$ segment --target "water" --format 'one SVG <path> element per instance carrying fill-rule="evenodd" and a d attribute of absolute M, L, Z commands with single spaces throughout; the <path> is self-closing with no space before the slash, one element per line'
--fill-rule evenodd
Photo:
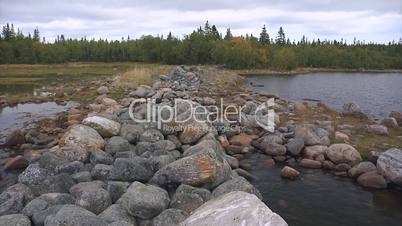
<path fill-rule="evenodd" d="M 4 142 L 5 137 L 12 129 L 25 127 L 28 126 L 31 122 L 40 118 L 54 116 L 58 113 L 65 111 L 70 108 L 78 104 L 75 102 L 69 102 L 65 105 L 59 105 L 54 102 L 46 102 L 44 103 L 33 103 L 19 104 L 13 107 L 0 108 L 0 144 Z"/>
<path fill-rule="evenodd" d="M 247 76 L 247 86 L 259 91 L 277 95 L 284 98 L 292 100 L 314 99 L 319 100 L 338 110 L 342 109 L 343 104 L 350 102 L 358 104 L 361 108 L 370 118 L 381 119 L 389 115 L 390 111 L 402 111 L 402 73 L 334 73 L 311 73 L 307 74 L 290 76 L 276 75 L 263 75 Z M 251 87 L 250 82 L 256 85 L 264 85 L 264 87 Z"/>
<path fill-rule="evenodd" d="M 264 198 L 264 202 L 275 212 L 281 215 L 290 226 L 307 226 L 311 225 L 332 226 L 360 226 L 358 225 L 373 226 L 383 225 L 392 226 L 397 226 L 401 225 L 402 219 L 402 191 L 392 190 L 368 190 L 361 187 L 353 179 L 334 176 L 329 172 L 325 172 L 321 170 L 314 170 L 295 167 L 301 174 L 297 180 L 293 181 L 280 178 L 280 167 L 270 168 L 266 167 L 258 160 L 258 156 L 254 156 L 254 161 L 258 164 L 252 164 L 253 168 L 250 172 L 260 179 L 252 182 L 260 191 Z"/>

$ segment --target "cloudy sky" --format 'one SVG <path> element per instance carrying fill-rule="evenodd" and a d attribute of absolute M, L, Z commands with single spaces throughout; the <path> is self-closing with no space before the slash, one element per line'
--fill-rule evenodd
<path fill-rule="evenodd" d="M 215 24 L 223 34 L 228 26 L 237 35 L 248 33 L 258 36 L 263 24 L 267 25 L 270 35 L 275 36 L 279 26 L 283 26 L 288 37 L 292 40 L 299 40 L 304 33 L 308 38 L 335 39 L 345 38 L 349 43 L 356 37 L 361 40 L 377 42 L 386 42 L 390 40 L 399 40 L 402 36 L 402 0 L 250 0 L 246 1 L 234 0 L 148 0 L 144 1 L 134 0 L 18 0 L 0 0 L 0 24 L 12 23 L 17 27 L 21 28 L 24 33 L 31 32 L 37 25 L 42 35 L 48 40 L 54 40 L 57 34 L 63 34 L 67 37 L 79 38 L 85 36 L 89 38 L 98 38 L 119 39 L 123 36 L 138 37 L 144 34 L 166 34 L 171 30 L 176 36 L 181 37 L 209 20 L 211 24 Z"/>

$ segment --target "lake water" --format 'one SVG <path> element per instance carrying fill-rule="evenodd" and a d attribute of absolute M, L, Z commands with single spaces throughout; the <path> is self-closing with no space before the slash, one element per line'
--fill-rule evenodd
<path fill-rule="evenodd" d="M 287 99 L 301 101 L 304 99 L 312 99 L 319 100 L 338 110 L 342 109 L 343 104 L 350 102 L 358 104 L 361 108 L 370 118 L 381 119 L 389 115 L 390 111 L 402 111 L 402 73 L 310 73 L 307 74 L 287 76 L 279 75 L 257 75 L 247 76 L 247 81 L 246 86 L 256 90 L 280 96 Z M 265 87 L 254 87 L 262 84 Z"/>
<path fill-rule="evenodd" d="M 258 155 L 254 155 L 251 173 L 259 179 L 252 182 L 260 191 L 263 196 L 263 201 L 275 212 L 281 215 L 290 226 L 308 226 L 312 225 L 329 226 L 358 226 L 362 225 L 369 226 L 378 226 L 382 225 L 393 226 L 397 226 L 401 225 L 402 219 L 402 191 L 393 189 L 379 190 L 371 190 L 365 189 L 360 186 L 353 180 L 349 178 L 338 177 L 322 170 L 305 169 L 297 166 L 291 166 L 301 172 L 300 177 L 294 181 L 282 179 L 280 175 L 281 167 L 269 168 L 259 161 Z"/>

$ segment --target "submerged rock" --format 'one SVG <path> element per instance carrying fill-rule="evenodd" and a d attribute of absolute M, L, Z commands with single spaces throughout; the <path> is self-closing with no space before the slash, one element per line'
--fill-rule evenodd
<path fill-rule="evenodd" d="M 286 166 L 281 170 L 281 176 L 284 178 L 288 178 L 293 180 L 297 178 L 300 174 L 300 172 L 290 167 Z"/>

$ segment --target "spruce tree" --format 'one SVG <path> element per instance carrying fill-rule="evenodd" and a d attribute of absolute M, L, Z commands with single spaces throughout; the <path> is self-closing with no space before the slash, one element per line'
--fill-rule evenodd
<path fill-rule="evenodd" d="M 266 45 L 270 44 L 270 40 L 269 35 L 267 32 L 265 24 L 262 29 L 262 33 L 261 31 L 260 36 L 259 42 L 264 45 Z"/>
<path fill-rule="evenodd" d="M 282 27 L 280 27 L 278 32 L 278 36 L 276 38 L 276 44 L 283 45 L 287 44 L 286 43 L 286 39 L 285 34 Z"/>
<path fill-rule="evenodd" d="M 226 34 L 224 38 L 225 40 L 229 40 L 233 38 L 233 36 L 231 32 L 231 29 L 229 28 L 227 28 L 227 30 Z"/>

